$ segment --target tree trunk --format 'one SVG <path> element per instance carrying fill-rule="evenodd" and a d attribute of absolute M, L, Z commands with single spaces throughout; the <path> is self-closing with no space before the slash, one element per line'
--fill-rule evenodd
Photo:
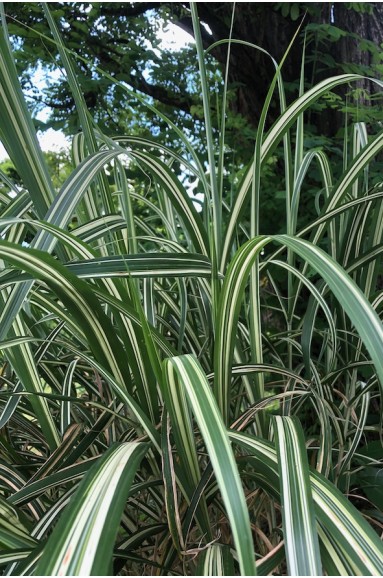
<path fill-rule="evenodd" d="M 310 4 L 245 2 L 235 4 L 232 38 L 255 44 L 264 49 L 279 63 L 285 54 L 300 25 L 302 30 L 291 46 L 282 68 L 282 76 L 288 87 L 288 99 L 296 99 L 302 60 L 302 46 L 303 32 L 309 24 L 326 25 L 317 29 L 317 42 L 311 31 L 307 45 L 305 71 L 306 80 L 310 86 L 325 77 L 351 70 L 371 74 L 371 67 L 377 57 L 378 49 L 383 38 L 383 3 L 364 3 L 360 11 L 350 3 L 326 3 Z M 236 97 L 231 103 L 232 111 L 243 115 L 253 126 L 257 125 L 263 104 L 274 75 L 275 69 L 270 58 L 257 49 L 239 44 L 232 44 L 230 57 L 229 78 L 230 85 L 235 88 Z M 233 3 L 197 2 L 199 18 L 210 27 L 211 34 L 204 32 L 203 37 L 206 46 L 229 37 L 233 8 Z M 338 131 L 343 121 L 342 116 L 335 109 L 311 117 L 320 131 L 331 136 Z M 357 102 L 359 106 L 368 104 L 368 94 L 377 92 L 377 87 L 367 80 L 358 83 Z M 227 44 L 214 48 L 213 55 L 225 67 L 227 58 Z M 279 113 L 276 98 L 270 110 L 269 121 L 273 122 Z M 349 90 L 348 86 L 337 93 L 344 97 Z M 181 24 L 188 29 L 187 18 L 183 18 Z M 367 40 L 361 46 L 361 39 Z"/>

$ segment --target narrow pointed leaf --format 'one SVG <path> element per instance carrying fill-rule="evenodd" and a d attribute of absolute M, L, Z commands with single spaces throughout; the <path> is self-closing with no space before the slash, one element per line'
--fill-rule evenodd
<path fill-rule="evenodd" d="M 383 546 L 380 538 L 360 513 L 335 486 L 319 473 L 311 470 L 310 475 L 311 490 L 315 505 L 317 520 L 326 533 L 330 548 L 335 548 L 351 570 L 353 575 L 383 575 Z M 228 434 L 231 441 L 237 443 L 245 449 L 253 454 L 253 474 L 259 485 L 280 500 L 280 486 L 277 455 L 275 450 L 270 443 L 250 435 L 228 430 Z M 344 566 L 342 561 L 340 575 L 342 573 Z"/>
<path fill-rule="evenodd" d="M 256 576 L 255 558 L 248 511 L 237 467 L 224 424 L 204 373 L 198 361 L 192 355 L 186 355 L 165 360 L 165 371 L 176 371 L 180 381 L 184 387 L 197 422 L 201 431 L 218 483 L 231 527 L 235 547 L 242 575 L 249 576 Z"/>
<path fill-rule="evenodd" d="M 303 435 L 300 425 L 296 418 L 275 416 L 274 420 L 277 445 L 278 467 L 281 486 L 282 514 L 286 556 L 289 575 L 294 576 L 318 576 L 322 574 L 318 537 L 316 533 L 314 503 L 312 498 L 308 463 Z"/>
<path fill-rule="evenodd" d="M 110 574 L 113 548 L 126 499 L 137 468 L 147 449 L 147 444 L 126 443 L 113 447 L 97 462 L 84 479 L 66 509 L 45 548 L 36 570 L 37 574 L 45 576 L 62 575 L 60 576 L 103 575 Z"/>

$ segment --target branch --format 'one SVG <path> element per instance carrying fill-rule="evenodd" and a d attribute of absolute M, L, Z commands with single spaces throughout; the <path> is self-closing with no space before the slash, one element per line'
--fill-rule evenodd
<path fill-rule="evenodd" d="M 148 83 L 141 73 L 136 75 L 130 74 L 129 77 L 129 84 L 135 89 L 149 96 L 165 105 L 180 109 L 189 114 L 192 106 L 194 103 L 192 97 L 174 93 L 171 92 L 165 87 Z"/>
<path fill-rule="evenodd" d="M 139 16 L 150 10 L 158 9 L 162 2 L 134 2 L 133 4 L 130 2 L 125 2 L 123 3 L 119 3 L 119 7 L 117 11 L 115 3 L 100 3 L 100 15 L 106 15 L 113 14 L 117 16 L 122 15 L 129 17 L 134 17 Z"/>
<path fill-rule="evenodd" d="M 190 34 L 194 37 L 194 31 L 191 17 L 185 16 L 174 22 L 175 25 L 179 27 L 186 32 Z M 209 47 L 214 41 L 214 38 L 207 31 L 205 27 L 201 25 L 200 28 L 201 35 L 204 47 L 205 48 Z"/>

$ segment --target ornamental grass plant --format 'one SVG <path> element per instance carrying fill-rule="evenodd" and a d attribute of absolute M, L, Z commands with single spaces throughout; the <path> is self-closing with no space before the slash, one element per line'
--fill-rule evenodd
<path fill-rule="evenodd" d="M 53 36 L 45 41 L 55 43 L 75 101 L 82 129 L 72 142 L 73 171 L 58 190 L 53 185 L 17 76 L 3 10 L 0 37 L 0 137 L 23 182 L 22 189 L 1 173 L 0 204 L 0 563 L 4 575 L 317 575 L 383 575 L 383 547 L 380 537 L 383 517 L 381 422 L 380 396 L 383 383 L 383 347 L 381 273 L 382 257 L 383 187 L 369 176 L 383 145 L 383 132 L 371 138 L 361 122 L 350 128 L 345 167 L 337 173 L 324 149 L 306 147 L 304 113 L 328 92 L 361 78 L 354 73 L 329 78 L 305 91 L 303 83 L 295 101 L 286 107 L 281 66 L 275 64 L 275 79 L 261 112 L 252 162 L 238 174 L 230 204 L 225 193 L 225 114 L 214 128 L 209 103 L 210 95 L 196 5 L 191 3 L 207 140 L 204 160 L 181 130 L 149 102 L 147 106 L 179 136 L 183 150 L 174 150 L 137 136 L 101 134 L 89 115 L 77 80 L 75 55 L 65 48 L 47 4 L 42 5 Z M 281 235 L 262 234 L 263 170 L 276 151 L 282 151 L 285 212 Z M 300 212 L 306 181 L 314 165 L 321 182 L 309 201 L 317 216 L 301 229 Z M 184 184 L 180 166 L 197 181 L 204 200 L 199 212 Z M 275 123 L 265 131 L 270 102 L 277 101 L 281 112 Z M 141 187 L 130 179 L 131 166 L 141 175 Z M 133 97 L 130 88 L 120 83 L 127 99 Z M 222 111 L 227 107 L 224 89 Z"/>

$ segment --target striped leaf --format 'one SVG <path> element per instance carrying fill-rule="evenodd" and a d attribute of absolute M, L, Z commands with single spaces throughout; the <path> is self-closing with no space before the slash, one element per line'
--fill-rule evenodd
<path fill-rule="evenodd" d="M 166 192 L 169 196 L 183 222 L 185 229 L 189 234 L 196 251 L 198 251 L 205 255 L 208 255 L 208 241 L 206 232 L 202 221 L 191 200 L 184 187 L 165 163 L 148 153 L 142 153 L 138 151 L 132 151 L 127 154 L 144 165 L 154 174 L 158 183 L 163 186 Z"/>
<path fill-rule="evenodd" d="M 27 107 L 15 65 L 8 36 L 8 32 L 3 5 L 1 5 L 0 15 L 1 19 L 0 34 L 0 107 L 2 111 L 0 119 L 0 138 L 23 181 L 28 191 L 38 215 L 42 219 L 54 197 L 54 190 L 38 140 L 32 119 Z"/>
<path fill-rule="evenodd" d="M 299 255 L 321 275 L 339 301 L 357 330 L 374 363 L 383 392 L 383 368 L 381 362 L 383 358 L 383 326 L 378 316 L 362 292 L 343 269 L 321 249 L 307 241 L 285 235 L 270 237 L 258 237 L 247 242 L 237 252 L 231 263 L 225 279 L 219 304 L 218 321 L 215 354 L 215 395 L 227 424 L 230 401 L 230 390 L 231 370 L 236 334 L 236 329 L 245 288 L 252 265 L 264 246 L 273 239 L 282 245 L 289 248 Z"/>
<path fill-rule="evenodd" d="M 75 275 L 84 278 L 92 278 L 112 276 L 128 276 L 144 278 L 191 277 L 201 277 L 210 278 L 211 274 L 211 265 L 209 259 L 201 255 L 186 253 L 177 254 L 173 253 L 166 254 L 156 253 L 147 253 L 140 255 L 124 255 L 113 257 L 107 257 L 69 264 L 67 266 Z"/>
<path fill-rule="evenodd" d="M 164 375 L 163 384 L 163 393 L 165 406 L 170 418 L 172 426 L 172 432 L 178 456 L 177 463 L 177 474 L 180 482 L 182 482 L 181 488 L 188 503 L 192 501 L 193 495 L 201 480 L 201 474 L 198 459 L 196 437 L 190 408 L 187 402 L 186 392 L 180 383 L 178 372 L 175 366 L 171 364 L 164 364 L 163 371 Z M 196 515 L 202 532 L 209 540 L 211 537 L 211 531 L 205 496 L 201 495 L 200 502 Z M 163 453 L 166 449 L 163 443 Z"/>
<path fill-rule="evenodd" d="M 249 517 L 246 502 L 234 457 L 223 421 L 209 386 L 205 375 L 198 361 L 193 356 L 187 355 L 165 360 L 164 367 L 166 374 L 176 372 L 185 390 L 206 446 L 212 464 L 228 517 L 242 575 L 249 576 L 256 575 L 255 557 Z"/>
<path fill-rule="evenodd" d="M 11 506 L 0 496 L 0 545 L 2 549 L 10 550 L 25 549 L 32 549 L 36 547 L 37 541 L 30 536 L 30 533 L 25 526 L 20 520 L 16 510 Z"/>
<path fill-rule="evenodd" d="M 341 556 L 336 558 L 341 561 L 338 570 L 340 575 L 344 574 L 345 563 L 350 575 L 383 575 L 383 545 L 377 534 L 358 511 L 337 488 L 322 475 L 311 470 L 310 475 L 311 490 L 316 510 L 316 517 L 326 536 L 326 543 L 322 539 L 321 544 L 328 550 L 331 559 L 336 562 L 331 553 L 334 549 Z M 280 501 L 280 484 L 276 451 L 269 442 L 250 435 L 229 430 L 228 434 L 231 441 L 237 443 L 247 451 L 252 453 L 253 476 L 257 483 Z M 325 561 L 322 555 L 322 563 Z M 321 538 L 322 534 L 318 532 Z"/>
<path fill-rule="evenodd" d="M 39 480 L 34 481 L 29 484 L 27 483 L 21 488 L 13 493 L 8 499 L 8 502 L 13 505 L 23 505 L 29 503 L 34 498 L 52 488 L 59 486 L 68 482 L 72 482 L 82 478 L 92 465 L 95 458 L 90 458 L 60 470 Z"/>
<path fill-rule="evenodd" d="M 11 564 L 18 561 L 26 559 L 31 554 L 31 550 L 25 549 L 21 549 L 23 550 L 12 550 L 12 552 L 4 553 L 0 553 L 0 566 L 3 566 Z"/>
<path fill-rule="evenodd" d="M 229 546 L 215 543 L 202 552 L 199 556 L 199 561 L 197 571 L 197 576 L 234 576 L 234 561 Z"/>
<path fill-rule="evenodd" d="M 301 96 L 287 108 L 285 112 L 279 117 L 270 130 L 262 144 L 261 157 L 262 164 L 266 160 L 282 139 L 284 135 L 302 113 L 324 94 L 331 90 L 337 86 L 362 79 L 362 76 L 355 74 L 345 74 L 329 78 L 322 81 L 313 87 Z M 225 269 L 232 244 L 233 238 L 237 224 L 245 207 L 252 181 L 254 168 L 252 163 L 247 170 L 239 189 L 238 194 L 231 212 L 229 225 L 226 233 L 222 259 L 221 264 L 221 272 Z M 380 84 L 376 79 L 375 83 Z"/>
<path fill-rule="evenodd" d="M 47 282 L 67 305 L 69 310 L 86 333 L 88 341 L 96 356 L 103 360 L 119 378 L 121 383 L 125 382 L 120 371 L 124 368 L 126 362 L 122 358 L 120 345 L 117 341 L 115 332 L 112 328 L 108 319 L 103 312 L 99 303 L 85 283 L 69 273 L 59 262 L 45 253 L 24 248 L 1 240 L 0 245 L 0 257 L 31 273 L 33 277 L 42 278 Z M 115 359 L 120 356 L 120 363 Z"/>
<path fill-rule="evenodd" d="M 198 277 L 211 278 L 211 265 L 209 259 L 204 256 L 186 253 L 176 254 L 144 253 L 146 254 L 111 256 L 79 261 L 65 264 L 66 269 L 78 277 L 88 279 L 115 277 L 162 278 L 175 277 Z M 25 274 L 19 275 L 10 273 L 1 277 L 1 282 L 5 284 L 28 280 L 32 277 Z"/>
<path fill-rule="evenodd" d="M 381 389 L 383 393 L 383 367 L 381 363 L 383 356 L 383 326 L 378 316 L 363 293 L 344 270 L 332 259 L 318 247 L 308 242 L 295 238 L 284 236 L 275 236 L 277 241 L 289 247 L 308 262 L 322 277 L 336 297 L 358 332 L 373 362 L 380 382 Z"/>
<path fill-rule="evenodd" d="M 129 490 L 137 469 L 143 456 L 147 450 L 147 444 L 125 443 L 110 448 L 94 466 L 83 480 L 70 502 L 51 536 L 37 565 L 36 573 L 42 575 L 80 576 L 85 575 L 105 575 L 110 573 L 111 568 L 113 548 L 119 527 L 119 523 Z"/>
<path fill-rule="evenodd" d="M 89 114 L 84 96 L 78 79 L 79 75 L 75 68 L 75 64 L 65 48 L 58 28 L 50 11 L 47 3 L 43 3 L 43 9 L 66 73 L 71 92 L 74 99 L 84 137 L 85 145 L 88 152 L 92 154 L 98 152 L 98 145 L 94 129 L 93 123 Z M 96 177 L 97 181 L 97 189 L 93 188 L 86 193 L 85 198 L 85 207 L 89 209 L 88 214 L 92 219 L 98 216 L 97 206 L 94 197 L 97 190 L 102 199 L 102 208 L 108 213 L 112 212 L 114 208 L 111 193 L 107 183 L 105 177 L 102 173 L 98 173 Z"/>
<path fill-rule="evenodd" d="M 214 352 L 214 388 L 216 399 L 225 423 L 229 424 L 230 390 L 231 369 L 236 335 L 236 329 L 245 288 L 248 281 L 248 276 L 257 256 L 266 244 L 270 241 L 269 237 L 257 237 L 256 239 L 248 242 L 236 254 L 231 263 L 226 275 L 222 290 L 217 317 L 217 327 L 216 342 Z"/>
<path fill-rule="evenodd" d="M 179 554 L 185 549 L 185 545 L 183 539 L 180 515 L 179 511 L 177 490 L 173 456 L 170 441 L 170 421 L 166 409 L 163 413 L 161 432 L 162 468 L 164 483 L 164 493 L 167 516 L 168 529 L 173 542 L 174 546 Z"/>
<path fill-rule="evenodd" d="M 277 448 L 278 467 L 281 489 L 282 515 L 286 557 L 289 576 L 322 576 L 318 537 L 316 531 L 314 504 L 312 498 L 308 463 L 303 433 L 299 422 L 296 418 L 275 416 L 274 420 Z"/>

